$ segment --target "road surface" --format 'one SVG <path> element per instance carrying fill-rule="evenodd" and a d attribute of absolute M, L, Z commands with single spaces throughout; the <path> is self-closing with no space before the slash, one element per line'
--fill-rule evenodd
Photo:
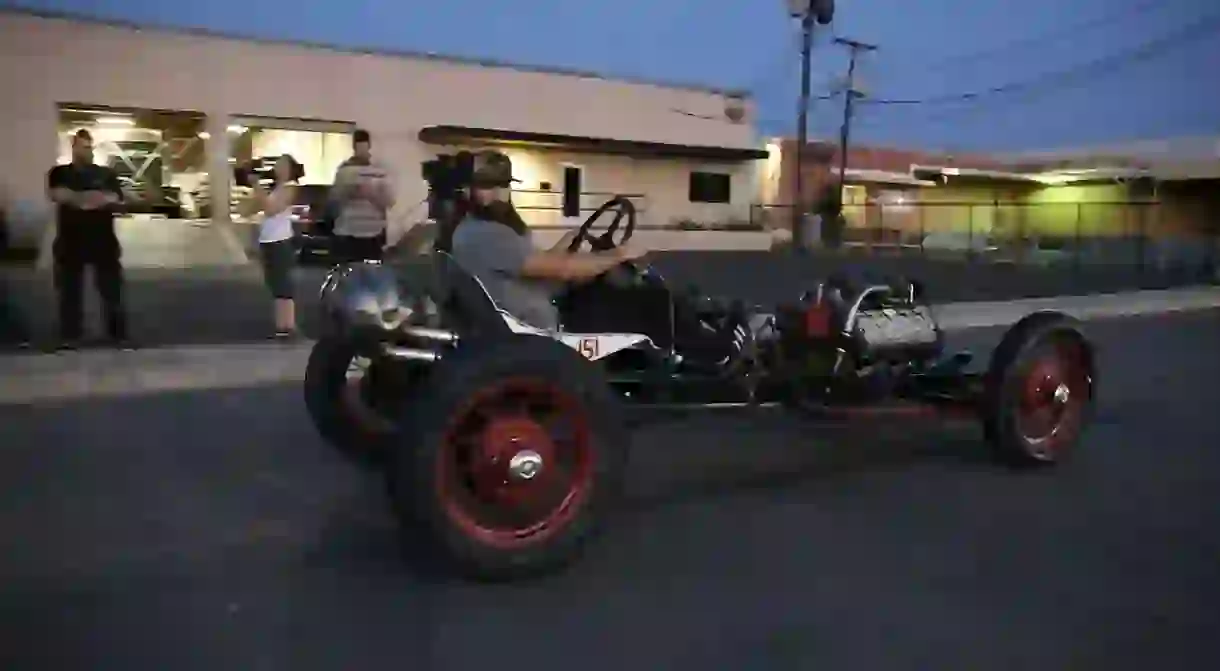
<path fill-rule="evenodd" d="M 611 534 L 569 573 L 509 587 L 468 585 L 414 572 L 399 560 L 378 483 L 331 456 L 308 427 L 296 386 L 0 408 L 0 633 L 0 668 L 27 671 L 68 669 L 302 671 L 383 667 L 422 671 L 491 668 L 608 670 L 971 669 L 1135 670 L 1220 668 L 1220 429 L 1214 383 L 1220 376 L 1220 312 L 1093 324 L 1102 352 L 1101 417 L 1076 460 L 1054 472 L 1012 474 L 985 461 L 975 429 L 896 426 L 818 433 L 795 421 L 717 420 L 642 432 L 637 441 L 628 505 Z M 998 333 L 969 332 L 954 339 L 985 348 Z"/>

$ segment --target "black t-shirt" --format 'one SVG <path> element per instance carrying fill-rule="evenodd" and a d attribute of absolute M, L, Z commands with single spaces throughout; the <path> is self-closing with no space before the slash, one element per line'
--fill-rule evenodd
<path fill-rule="evenodd" d="M 114 223 L 116 207 L 106 207 L 90 210 L 81 209 L 74 206 L 61 204 L 57 206 L 58 229 L 56 243 L 58 247 L 90 253 L 118 253 L 118 245 Z M 122 201 L 123 195 L 117 174 L 108 167 L 92 164 L 83 165 L 67 164 L 56 166 L 49 171 L 47 179 L 48 189 L 65 188 L 78 193 L 88 191 L 101 191 L 116 194 Z"/>

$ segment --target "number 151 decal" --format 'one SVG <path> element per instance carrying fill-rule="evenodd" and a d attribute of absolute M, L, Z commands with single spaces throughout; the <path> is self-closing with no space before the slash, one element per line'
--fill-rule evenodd
<path fill-rule="evenodd" d="M 597 338 L 582 338 L 578 344 L 577 350 L 581 355 L 590 360 L 598 358 L 600 351 L 600 344 Z"/>

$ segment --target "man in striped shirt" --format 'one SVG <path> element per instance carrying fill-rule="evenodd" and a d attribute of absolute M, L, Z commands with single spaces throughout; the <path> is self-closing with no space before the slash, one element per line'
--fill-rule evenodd
<path fill-rule="evenodd" d="M 357 129 L 353 135 L 353 156 L 338 167 L 330 197 L 337 209 L 334 231 L 334 253 L 338 261 L 381 260 L 385 246 L 388 215 L 395 202 L 390 173 L 385 166 L 373 158 L 371 152 L 371 137 L 367 130 Z"/>

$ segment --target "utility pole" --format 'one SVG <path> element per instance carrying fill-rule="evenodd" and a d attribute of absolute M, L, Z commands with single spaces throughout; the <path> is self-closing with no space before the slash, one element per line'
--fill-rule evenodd
<path fill-rule="evenodd" d="M 807 243 L 804 239 L 803 212 L 802 199 L 804 155 L 806 149 L 809 102 L 811 94 L 811 59 L 814 25 L 827 25 L 832 22 L 835 8 L 835 0 L 788 0 L 790 17 L 801 19 L 802 35 L 801 66 L 801 86 L 798 107 L 797 134 L 794 175 L 794 191 L 792 207 L 792 237 L 793 249 L 799 252 L 804 252 Z"/>
<path fill-rule="evenodd" d="M 844 191 L 850 136 L 850 128 L 854 110 L 854 102 L 857 97 L 862 97 L 863 93 L 857 90 L 855 77 L 858 53 L 875 51 L 877 46 L 845 38 L 835 38 L 835 44 L 847 47 L 850 51 L 849 66 L 845 85 L 843 119 L 840 131 L 839 194 L 840 200 Z"/>

